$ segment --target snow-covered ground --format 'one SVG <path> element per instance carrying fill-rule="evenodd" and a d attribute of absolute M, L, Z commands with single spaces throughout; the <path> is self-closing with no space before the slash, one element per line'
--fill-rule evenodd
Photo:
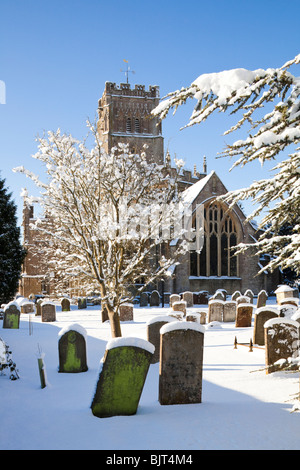
<path fill-rule="evenodd" d="M 252 353 L 247 346 L 233 347 L 235 335 L 239 343 L 248 342 L 252 336 L 252 328 L 235 328 L 234 323 L 224 323 L 205 329 L 202 403 L 198 404 L 161 406 L 158 399 L 159 364 L 151 364 L 136 415 L 105 418 L 98 418 L 92 415 L 90 407 L 98 377 L 99 365 L 107 343 L 111 338 L 109 323 L 102 323 L 99 307 L 89 307 L 80 311 L 73 305 L 71 312 L 63 312 L 57 305 L 57 321 L 52 323 L 42 323 L 40 317 L 21 313 L 20 330 L 1 329 L 1 337 L 10 347 L 20 375 L 20 380 L 11 381 L 7 375 L 0 376 L 1 400 L 0 417 L 1 427 L 0 450 L 76 449 L 115 450 L 250 450 L 261 449 L 288 450 L 300 448 L 300 413 L 292 413 L 293 401 L 289 401 L 299 390 L 298 374 L 279 372 L 267 375 L 264 370 L 264 348 L 254 348 Z M 58 373 L 58 347 L 59 331 L 72 323 L 77 323 L 86 329 L 88 372 L 76 374 Z M 168 313 L 168 308 L 143 308 L 135 307 L 133 322 L 121 322 L 123 335 L 146 339 L 146 322 L 155 316 Z M 43 390 L 40 385 L 37 357 L 39 349 L 43 350 L 48 384 Z M 197 306 L 190 311 L 198 311 Z M 274 304 L 274 298 L 268 301 Z"/>

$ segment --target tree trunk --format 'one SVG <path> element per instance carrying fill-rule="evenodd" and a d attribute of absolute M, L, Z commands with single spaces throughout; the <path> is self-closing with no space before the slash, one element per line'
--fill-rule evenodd
<path fill-rule="evenodd" d="M 121 330 L 120 319 L 119 315 L 117 311 L 115 311 L 107 306 L 107 310 L 110 323 L 112 337 L 114 338 L 117 337 L 121 337 L 122 335 Z"/>

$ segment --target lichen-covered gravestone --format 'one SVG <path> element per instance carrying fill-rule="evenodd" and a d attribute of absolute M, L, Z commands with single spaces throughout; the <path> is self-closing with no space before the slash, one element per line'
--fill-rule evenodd
<path fill-rule="evenodd" d="M 20 317 L 21 310 L 19 305 L 16 302 L 12 301 L 6 305 L 4 309 L 3 324 L 3 328 L 12 329 L 19 329 Z"/>
<path fill-rule="evenodd" d="M 147 340 L 156 347 L 152 358 L 151 363 L 155 363 L 159 362 L 160 352 L 160 331 L 161 327 L 170 322 L 176 321 L 174 317 L 169 316 L 165 315 L 161 315 L 151 319 L 147 323 Z"/>
<path fill-rule="evenodd" d="M 59 342 L 58 346 L 59 352 L 59 372 L 70 373 L 75 373 L 84 372 L 88 370 L 87 362 L 86 349 L 86 330 L 78 324 L 72 324 L 67 327 L 63 329 L 59 332 Z"/>
<path fill-rule="evenodd" d="M 107 345 L 104 357 L 101 362 L 102 367 L 100 371 L 95 393 L 92 401 L 91 408 L 93 415 L 101 418 L 122 415 L 132 415 L 136 413 L 143 388 L 155 348 L 152 344 L 145 340 L 137 338 L 123 337 L 112 339 Z"/>
<path fill-rule="evenodd" d="M 70 311 L 70 300 L 67 298 L 63 298 L 61 301 L 61 305 L 62 311 Z"/>
<path fill-rule="evenodd" d="M 78 309 L 83 309 L 87 308 L 87 302 L 86 298 L 80 297 L 79 297 L 77 302 L 78 306 Z"/>
<path fill-rule="evenodd" d="M 159 401 L 161 405 L 200 403 L 202 400 L 202 380 L 203 358 L 204 335 L 205 327 L 197 323 L 181 321 L 176 321 L 164 325 L 161 329 L 160 368 L 159 375 Z"/>

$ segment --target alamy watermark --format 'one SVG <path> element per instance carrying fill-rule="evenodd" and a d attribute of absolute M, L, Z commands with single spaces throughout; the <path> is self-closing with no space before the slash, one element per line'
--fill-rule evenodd
<path fill-rule="evenodd" d="M 6 104 L 6 86 L 4 81 L 0 80 L 0 104 Z"/>

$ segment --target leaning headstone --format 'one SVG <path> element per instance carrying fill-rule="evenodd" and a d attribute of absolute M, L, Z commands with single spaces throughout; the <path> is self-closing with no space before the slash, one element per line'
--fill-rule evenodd
<path fill-rule="evenodd" d="M 147 339 L 150 343 L 154 345 L 155 349 L 151 362 L 151 363 L 155 363 L 159 362 L 160 352 L 160 330 L 162 326 L 169 322 L 175 321 L 177 320 L 173 317 L 165 315 L 161 315 L 149 320 L 147 323 Z"/>
<path fill-rule="evenodd" d="M 267 373 L 271 373 L 274 372 L 280 368 L 278 361 L 292 357 L 298 356 L 299 350 L 299 323 L 290 319 L 280 318 L 272 319 L 266 322 L 264 326 L 265 330 L 265 361 L 267 369 Z"/>
<path fill-rule="evenodd" d="M 185 301 L 188 308 L 193 307 L 194 304 L 193 299 L 193 293 L 189 291 L 187 291 L 182 293 L 182 300 Z"/>
<path fill-rule="evenodd" d="M 243 303 L 237 304 L 237 309 L 235 327 L 251 327 L 253 309 L 253 305 L 247 302 L 248 303 Z"/>
<path fill-rule="evenodd" d="M 155 290 L 151 292 L 150 297 L 150 307 L 153 306 L 159 306 L 160 304 L 160 296 L 158 291 L 156 290 Z"/>
<path fill-rule="evenodd" d="M 86 298 L 82 297 L 79 297 L 78 300 L 78 309 L 83 309 L 87 308 L 87 302 Z"/>
<path fill-rule="evenodd" d="M 120 317 L 120 321 L 133 321 L 133 304 L 127 303 L 125 303 L 120 305 L 119 310 Z"/>
<path fill-rule="evenodd" d="M 20 316 L 21 312 L 20 306 L 14 301 L 12 301 L 7 304 L 4 309 L 3 322 L 3 328 L 12 329 L 19 329 Z"/>
<path fill-rule="evenodd" d="M 183 316 L 187 315 L 186 314 L 187 303 L 186 302 L 182 300 L 183 301 L 173 302 L 172 306 L 172 310 L 175 312 L 182 312 Z"/>
<path fill-rule="evenodd" d="M 179 302 L 181 300 L 180 295 L 176 294 L 172 294 L 171 296 L 170 294 L 170 306 L 171 308 L 174 302 Z"/>
<path fill-rule="evenodd" d="M 86 330 L 78 324 L 73 324 L 63 329 L 59 333 L 59 346 L 58 344 L 59 352 L 59 372 L 70 373 L 75 373 L 84 372 L 88 370 L 86 353 Z"/>
<path fill-rule="evenodd" d="M 241 292 L 240 291 L 236 291 L 232 294 L 231 299 L 231 300 L 236 301 L 238 297 L 242 296 L 241 295 Z"/>
<path fill-rule="evenodd" d="M 101 362 L 101 368 L 94 396 L 92 401 L 91 408 L 93 415 L 101 418 L 122 415 L 132 415 L 136 413 L 143 388 L 154 351 L 154 346 L 147 341 L 137 338 L 122 337 L 111 340 L 107 345 L 104 357 Z"/>
<path fill-rule="evenodd" d="M 159 401 L 161 405 L 201 403 L 202 399 L 202 380 L 203 358 L 204 333 L 205 329 L 202 325 L 192 322 L 183 322 L 179 321 L 164 325 L 161 329 L 160 367 L 159 376 Z"/>
<path fill-rule="evenodd" d="M 63 298 L 61 301 L 61 305 L 62 311 L 70 311 L 70 300 L 67 298 Z"/>
<path fill-rule="evenodd" d="M 223 321 L 226 322 L 235 322 L 236 318 L 237 301 L 230 301 L 230 300 L 224 302 Z"/>
<path fill-rule="evenodd" d="M 224 305 L 224 301 L 216 299 L 213 299 L 209 301 L 208 306 L 208 323 L 210 323 L 214 321 L 221 322 L 223 321 Z"/>
<path fill-rule="evenodd" d="M 142 292 L 140 295 L 140 307 L 143 307 L 148 306 L 148 294 L 146 292 Z"/>
<path fill-rule="evenodd" d="M 278 318 L 279 313 L 276 307 L 270 307 L 261 307 L 255 311 L 254 317 L 253 340 L 253 344 L 256 344 L 262 347 L 265 343 L 265 339 L 264 324 L 269 320 L 273 318 Z"/>
<path fill-rule="evenodd" d="M 41 305 L 41 318 L 42 322 L 51 322 L 56 321 L 56 305 L 53 303 L 49 301 L 43 301 Z"/>
<path fill-rule="evenodd" d="M 261 290 L 258 295 L 257 299 L 257 303 L 256 308 L 260 308 L 266 306 L 267 298 L 268 300 L 268 295 L 266 291 L 265 290 Z"/>

